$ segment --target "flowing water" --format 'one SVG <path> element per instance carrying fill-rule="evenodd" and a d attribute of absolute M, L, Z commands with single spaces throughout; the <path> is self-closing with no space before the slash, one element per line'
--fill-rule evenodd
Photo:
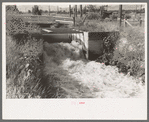
<path fill-rule="evenodd" d="M 49 85 L 51 82 L 55 82 L 55 86 L 59 88 L 57 92 L 57 96 L 61 98 L 121 98 L 140 97 L 144 97 L 145 95 L 145 86 L 142 85 L 141 81 L 130 76 L 119 73 L 117 67 L 113 66 L 107 66 L 101 63 L 86 60 L 82 51 L 82 47 L 77 42 L 67 43 L 54 43 L 50 44 L 46 42 L 44 44 L 44 61 L 45 65 L 44 70 L 45 74 L 50 76 L 51 78 L 47 81 Z"/>

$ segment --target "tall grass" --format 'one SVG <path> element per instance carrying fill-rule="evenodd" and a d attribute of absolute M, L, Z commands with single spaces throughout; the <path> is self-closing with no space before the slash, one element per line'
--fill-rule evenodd
<path fill-rule="evenodd" d="M 141 77 L 142 75 L 145 76 L 145 35 L 143 29 L 143 28 L 138 27 L 136 28 L 126 28 L 124 32 L 121 32 L 121 39 L 117 42 L 115 51 L 114 52 L 114 59 L 118 60 L 118 62 L 123 63 L 127 68 L 129 73 L 134 76 Z"/>
<path fill-rule="evenodd" d="M 145 82 L 145 40 L 144 27 L 135 26 L 132 28 L 128 26 L 129 27 L 124 28 L 122 24 L 122 26 L 120 29 L 117 21 L 107 21 L 109 22 L 98 20 L 93 19 L 91 20 L 86 20 L 84 24 L 85 25 L 79 25 L 75 28 L 77 28 L 81 30 L 92 32 L 109 32 L 118 31 L 120 32 L 120 36 L 118 40 L 117 39 L 116 37 L 114 40 L 110 37 L 107 41 L 107 39 L 104 40 L 104 51 L 103 49 L 104 54 L 97 59 L 97 61 L 110 65 L 116 65 L 119 69 L 119 71 L 124 73 L 126 74 L 128 73 L 133 76 L 138 78 L 142 79 L 143 82 Z M 104 52 L 109 48 L 110 48 L 110 45 L 114 45 L 111 50 L 114 50 L 111 52 Z M 108 47 L 105 45 L 109 45 L 109 47 Z M 125 42 L 126 39 L 126 44 Z"/>
<path fill-rule="evenodd" d="M 85 25 L 79 24 L 74 28 L 76 28 L 83 31 L 94 32 L 107 32 L 118 31 L 119 27 L 117 22 L 113 21 L 111 22 L 107 22 L 99 20 L 86 20 L 84 24 Z"/>
<path fill-rule="evenodd" d="M 138 31 L 138 28 L 134 29 L 126 28 L 125 31 L 120 31 L 120 38 L 117 42 L 113 41 L 116 45 L 112 47 L 114 51 L 105 53 L 105 55 L 98 62 L 102 63 L 92 62 L 88 61 L 84 59 L 84 56 L 80 49 L 78 49 L 71 44 L 66 44 L 62 43 L 58 44 L 50 44 L 44 43 L 44 50 L 43 47 L 43 41 L 40 34 L 40 30 L 37 26 L 26 24 L 25 20 L 15 17 L 7 18 L 7 22 L 6 26 L 7 30 L 6 39 L 6 75 L 7 79 L 6 84 L 6 92 L 7 98 L 61 98 L 68 97 L 66 98 L 99 97 L 134 97 L 138 94 L 144 91 L 144 88 L 140 82 L 141 79 L 137 78 L 144 75 L 145 68 L 142 64 L 145 62 L 144 53 L 144 35 L 143 31 Z M 111 24 L 111 22 L 102 22 L 98 20 L 92 21 L 86 21 L 84 26 L 80 26 L 79 29 L 89 31 L 115 31 L 118 29 L 118 25 L 115 23 Z M 105 63 L 103 59 L 107 58 L 109 54 L 112 55 L 108 60 L 110 65 L 118 66 L 117 67 L 107 66 L 100 64 Z M 126 73 L 130 73 L 131 76 L 122 74 L 121 73 L 123 66 L 127 69 Z M 126 42 L 124 38 L 127 38 Z M 118 67 L 120 71 L 118 72 L 118 71 Z"/>
<path fill-rule="evenodd" d="M 22 17 L 20 16 L 18 17 L 14 15 L 7 15 L 6 18 L 6 34 L 9 35 L 20 33 L 27 33 L 25 34 L 32 33 L 40 33 L 41 29 L 37 25 L 32 23 L 32 24 L 27 23 L 26 19 L 22 16 Z"/>
<path fill-rule="evenodd" d="M 116 42 L 114 47 L 112 48 L 114 49 L 113 52 L 108 52 L 98 58 L 99 63 L 100 62 L 107 63 L 107 60 L 109 65 L 116 65 L 119 69 L 119 71 L 124 73 L 126 74 L 128 73 L 133 76 L 139 78 L 141 78 L 144 83 L 145 81 L 145 38 L 143 28 L 139 27 L 135 28 L 125 28 L 125 30 L 120 30 L 120 36 L 118 40 Z M 111 39 L 107 40 L 104 40 L 108 42 L 109 41 L 109 44 L 113 43 Z M 105 49 L 106 51 L 106 48 Z"/>
<path fill-rule="evenodd" d="M 7 77 L 6 86 L 6 97 L 9 98 L 39 98 L 43 97 L 45 90 L 41 84 L 42 78 L 43 77 L 42 72 L 43 64 L 42 60 L 43 46 L 43 41 L 40 34 L 40 29 L 36 28 L 35 28 L 31 25 L 25 24 L 27 23 L 23 20 L 14 16 L 15 17 L 9 16 L 7 16 L 7 20 L 6 29 L 7 33 L 6 34 L 6 79 Z M 34 30 L 38 30 L 36 31 L 33 33 Z"/>
<path fill-rule="evenodd" d="M 6 41 L 6 65 L 7 79 L 6 84 L 7 98 L 37 98 L 41 97 L 40 92 L 42 89 L 40 88 L 40 84 L 42 76 L 42 59 L 40 58 L 42 55 L 42 49 L 43 51 L 42 45 L 43 41 L 39 39 L 38 41 L 37 39 L 27 40 L 27 42 L 25 44 L 21 45 L 17 44 L 13 37 L 7 36 Z"/>

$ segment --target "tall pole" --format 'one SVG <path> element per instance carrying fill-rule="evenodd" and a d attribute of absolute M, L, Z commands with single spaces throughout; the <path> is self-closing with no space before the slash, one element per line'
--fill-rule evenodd
<path fill-rule="evenodd" d="M 135 17 L 136 19 L 137 11 L 137 4 L 136 7 Z"/>
<path fill-rule="evenodd" d="M 122 15 L 122 5 L 119 5 L 119 27 L 121 27 L 121 23 Z"/>
<path fill-rule="evenodd" d="M 75 5 L 75 15 L 77 18 L 77 5 Z"/>
<path fill-rule="evenodd" d="M 74 25 L 75 27 L 75 6 L 74 8 L 74 15 L 73 19 Z"/>
<path fill-rule="evenodd" d="M 86 15 L 86 4 L 85 6 L 84 12 Z"/>
<path fill-rule="evenodd" d="M 80 5 L 80 17 L 82 17 L 82 5 Z"/>
<path fill-rule="evenodd" d="M 69 14 L 71 18 L 71 5 L 69 5 Z"/>
<path fill-rule="evenodd" d="M 57 15 L 58 13 L 58 5 L 57 7 Z"/>
<path fill-rule="evenodd" d="M 140 7 L 140 15 L 141 17 L 142 8 L 142 4 Z"/>
<path fill-rule="evenodd" d="M 49 7 L 49 16 L 50 14 L 50 5 Z"/>
<path fill-rule="evenodd" d="M 103 17 L 103 10 L 104 6 L 102 6 L 101 5 L 100 10 L 101 17 Z"/>

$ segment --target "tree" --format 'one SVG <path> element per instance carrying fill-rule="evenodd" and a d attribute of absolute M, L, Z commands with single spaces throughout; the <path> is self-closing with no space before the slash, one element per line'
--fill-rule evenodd
<path fill-rule="evenodd" d="M 41 15 L 41 10 L 38 9 L 40 8 L 36 5 L 34 5 L 34 7 L 32 9 L 32 14 L 37 15 Z"/>
<path fill-rule="evenodd" d="M 7 5 L 6 8 L 6 13 L 12 14 L 13 13 L 17 14 L 15 13 L 17 13 L 18 15 L 19 11 L 16 5 Z"/>
<path fill-rule="evenodd" d="M 45 13 L 48 13 L 47 9 L 46 11 L 45 9 Z"/>
<path fill-rule="evenodd" d="M 40 14 L 38 15 L 42 15 L 43 12 L 44 11 L 40 9 L 39 12 Z"/>
<path fill-rule="evenodd" d="M 28 13 L 31 13 L 31 10 L 28 10 Z"/>
<path fill-rule="evenodd" d="M 96 12 L 97 9 L 95 5 L 89 5 L 88 7 L 87 5 L 87 10 L 90 12 Z"/>
<path fill-rule="evenodd" d="M 83 7 L 82 13 L 85 14 L 86 14 L 86 7 L 87 6 Z"/>

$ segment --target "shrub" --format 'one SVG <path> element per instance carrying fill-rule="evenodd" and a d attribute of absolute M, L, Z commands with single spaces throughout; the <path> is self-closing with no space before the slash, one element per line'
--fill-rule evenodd
<path fill-rule="evenodd" d="M 7 93 L 6 92 L 7 98 L 37 98 L 42 97 L 41 94 L 42 96 L 41 91 L 44 90 L 38 87 L 42 86 L 40 84 L 42 77 L 42 64 L 41 60 L 43 59 L 39 58 L 42 56 L 42 45 L 43 41 L 42 40 L 38 38 L 39 39 L 32 38 L 28 38 L 29 40 L 25 43 L 21 45 L 16 42 L 12 36 L 8 36 L 7 34 L 6 39 L 6 73 L 7 80 L 6 85 L 7 85 L 6 89 Z"/>
<path fill-rule="evenodd" d="M 31 10 L 28 10 L 28 13 L 31 13 Z"/>
<path fill-rule="evenodd" d="M 119 15 L 112 14 L 111 16 L 110 14 L 110 19 L 113 20 L 117 20 L 118 16 Z"/>
<path fill-rule="evenodd" d="M 101 56 L 99 56 L 99 58 L 95 61 L 103 63 L 107 65 L 112 64 L 112 59 L 114 55 L 113 53 L 115 49 L 117 40 L 119 39 L 119 32 L 114 32 L 110 34 L 109 35 L 109 36 L 104 38 L 103 40 L 104 40 L 103 46 L 104 50 L 103 51 L 103 55 Z"/>
<path fill-rule="evenodd" d="M 80 25 L 79 27 L 79 24 L 76 28 L 80 30 L 92 32 L 109 32 L 118 31 L 119 26 L 118 26 L 117 22 L 113 21 L 112 22 L 110 21 L 111 22 L 107 21 L 108 22 L 97 20 L 93 20 L 91 21 L 89 20 L 85 22 L 84 25 Z"/>
<path fill-rule="evenodd" d="M 6 33 L 7 35 L 11 35 L 19 33 L 24 33 L 29 34 L 27 33 L 32 33 L 37 32 L 35 33 L 40 33 L 41 29 L 35 24 L 31 24 L 26 22 L 24 18 L 22 18 L 15 16 L 8 15 L 6 18 Z"/>
<path fill-rule="evenodd" d="M 79 27 L 80 30 L 87 31 L 96 31 L 97 27 L 97 23 L 87 21 L 87 22 L 84 23 L 84 25 L 80 26 Z"/>
<path fill-rule="evenodd" d="M 113 53 L 118 53 L 122 54 L 118 57 L 116 57 L 116 54 L 115 54 L 115 58 L 114 56 L 113 58 L 124 64 L 129 68 L 129 73 L 130 71 L 131 75 L 139 77 L 142 76 L 137 74 L 139 74 L 138 72 L 142 71 L 141 62 L 145 62 L 145 48 L 144 44 L 145 42 L 144 33 L 143 33 L 139 31 L 138 32 L 138 28 L 134 28 L 133 30 L 131 29 L 127 29 L 127 34 L 121 33 L 121 38 L 123 38 L 123 37 L 127 39 L 127 42 L 123 45 L 125 46 L 120 47 L 121 43 L 125 42 L 123 41 L 125 40 L 119 40 L 117 43 L 117 50 Z M 124 42 L 121 42 L 122 41 Z M 145 72 L 145 69 L 144 70 Z"/>
<path fill-rule="evenodd" d="M 103 62 L 108 65 L 115 65 L 119 68 L 119 72 L 128 73 L 133 76 L 138 78 L 140 77 L 144 77 L 145 75 L 145 56 L 144 37 L 144 33 L 138 30 L 140 29 L 136 28 L 133 28 L 133 30 L 130 28 L 126 28 L 126 32 L 122 31 L 120 33 L 120 37 L 116 42 L 116 43 L 110 40 L 108 43 L 109 46 L 106 46 L 104 42 L 104 46 L 106 47 L 104 50 L 105 51 L 104 55 L 100 56 L 97 61 L 102 62 Z M 113 44 L 112 48 L 113 50 L 109 49 L 112 51 L 110 52 L 106 51 L 107 47 L 109 48 L 110 48 L 111 43 Z M 144 83 L 144 78 L 143 81 Z"/>
<path fill-rule="evenodd" d="M 19 11 L 16 5 L 7 5 L 6 8 L 6 14 L 19 14 Z"/>
<path fill-rule="evenodd" d="M 48 89 L 45 90 L 45 88 L 42 84 L 43 77 L 42 70 L 43 65 L 42 61 L 43 45 L 43 41 L 40 34 L 40 29 L 38 26 L 26 23 L 24 19 L 19 18 L 15 16 L 7 16 L 6 21 L 7 22 L 6 27 L 6 80 L 7 78 L 6 85 L 6 97 L 9 98 L 37 98 L 46 97 L 45 93 L 48 92 Z"/>
<path fill-rule="evenodd" d="M 105 18 L 104 21 L 107 22 L 111 21 L 111 19 L 109 18 Z"/>
<path fill-rule="evenodd" d="M 15 16 L 7 16 L 6 33 L 6 80 L 7 78 L 6 85 L 6 97 L 9 98 L 47 98 L 55 97 L 52 95 L 55 95 L 57 88 L 54 87 L 53 84 L 54 81 L 52 82 L 47 86 L 45 82 L 49 79 L 49 76 L 45 75 L 43 71 L 43 65 L 44 67 L 43 60 L 43 40 L 40 33 L 40 29 L 39 26 L 27 23 L 26 22 L 23 18 L 19 18 Z"/>
<path fill-rule="evenodd" d="M 87 19 L 92 20 L 98 20 L 100 18 L 100 14 L 92 12 L 89 12 L 87 18 Z"/>
<path fill-rule="evenodd" d="M 89 12 L 93 12 L 97 11 L 97 9 L 95 5 L 89 5 L 88 4 L 87 9 Z"/>
<path fill-rule="evenodd" d="M 125 19 L 130 19 L 132 17 L 128 14 L 126 14 L 125 17 Z"/>
<path fill-rule="evenodd" d="M 41 15 L 42 13 L 42 11 L 38 9 L 40 8 L 36 5 L 34 5 L 34 7 L 32 9 L 32 14 L 35 15 Z"/>

